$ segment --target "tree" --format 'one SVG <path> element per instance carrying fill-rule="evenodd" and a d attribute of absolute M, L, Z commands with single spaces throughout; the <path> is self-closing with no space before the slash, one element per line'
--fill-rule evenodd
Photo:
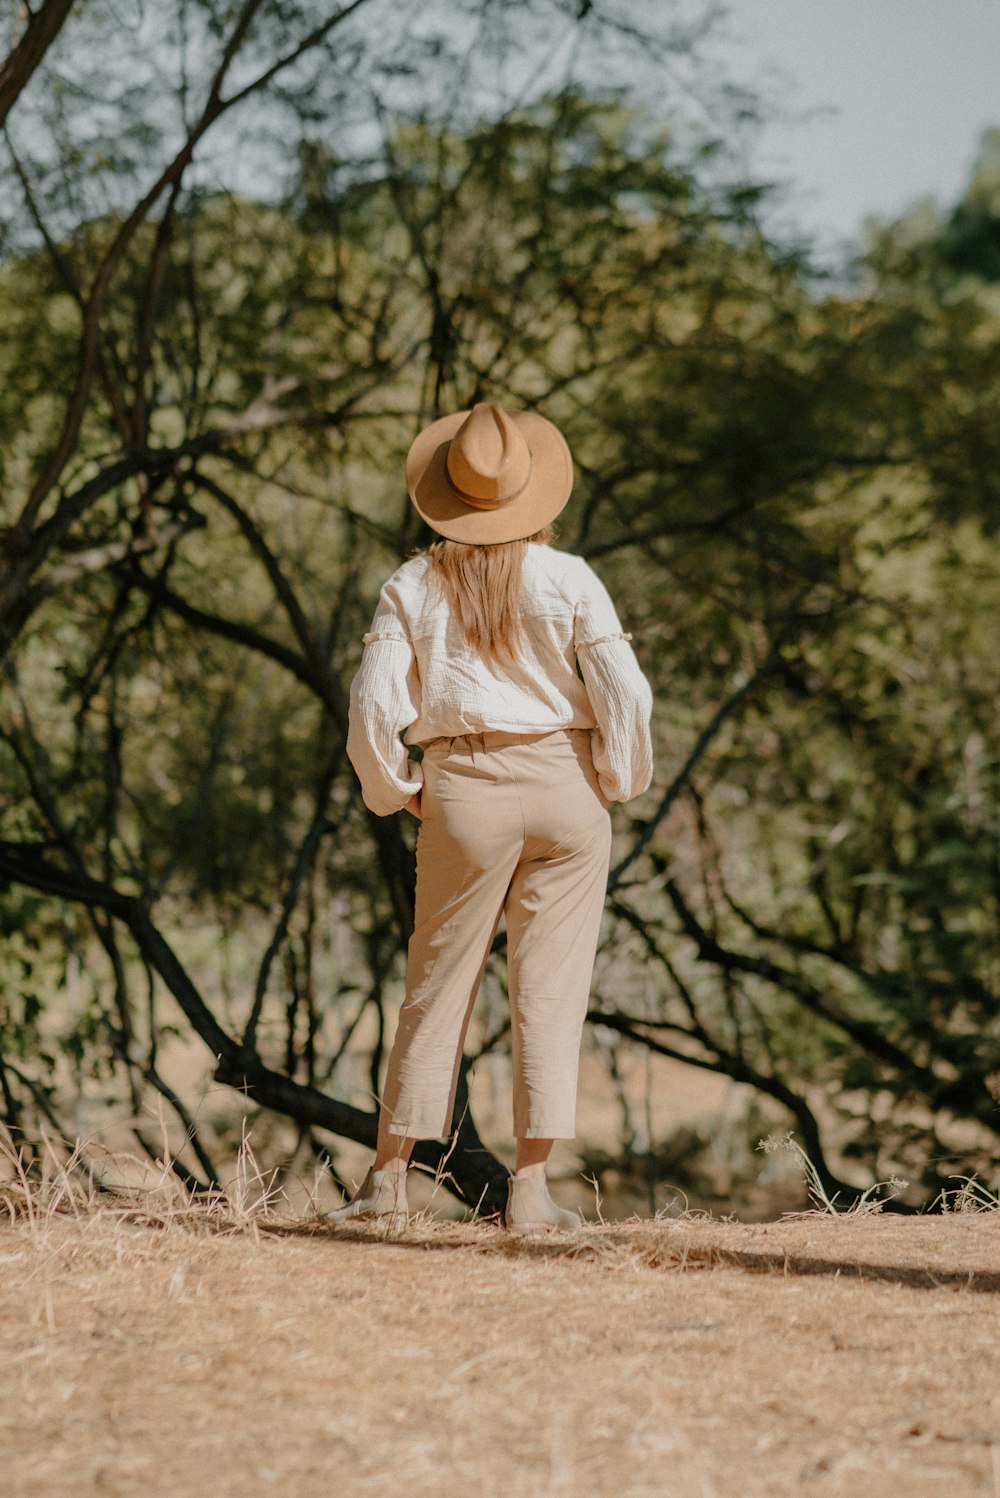
<path fill-rule="evenodd" d="M 7 1117 L 29 1132 L 38 1111 L 60 1118 L 60 1055 L 169 1098 L 193 1142 L 180 1167 L 204 1187 L 219 1173 L 161 1058 L 179 1014 L 217 1060 L 217 1077 L 302 1125 L 372 1143 L 375 1112 L 330 1098 L 350 1038 L 374 1017 L 368 1072 L 375 1095 L 410 916 L 413 829 L 366 815 L 343 754 L 346 690 L 381 578 L 424 537 L 397 479 L 410 437 L 426 417 L 483 397 L 543 408 L 567 431 L 580 478 L 563 536 L 612 582 L 657 689 L 660 785 L 620 815 L 609 924 L 591 1018 L 605 1033 L 747 1082 L 793 1118 L 827 1189 L 847 1203 L 871 1181 L 903 1168 L 929 1201 L 954 1169 L 985 1169 L 997 1134 L 995 661 L 983 610 L 997 584 L 989 546 L 997 398 L 988 305 L 973 292 L 942 297 L 921 256 L 876 242 L 860 272 L 870 289 L 848 297 L 814 291 L 804 262 L 760 233 L 753 187 L 707 188 L 703 160 L 683 161 L 663 126 L 620 101 L 565 88 L 489 119 L 381 109 L 363 156 L 330 149 L 325 87 L 317 80 L 292 100 L 300 124 L 281 202 L 187 182 L 196 151 L 143 214 L 120 204 L 78 221 L 2 267 L 2 421 L 18 434 L 6 458 L 5 487 L 32 489 L 6 540 L 3 842 L 9 1003 L 0 1080 Z M 422 1146 L 462 1199 L 496 1208 L 503 1179 L 465 1111 L 456 1146 Z M 244 12 L 256 79 L 268 74 L 277 9 Z M 24 200 L 44 228 L 48 179 L 21 162 Z M 237 976 L 199 954 L 207 932 Z M 499 1018 L 478 1053 L 506 1044 Z M 65 1020 L 52 990 L 77 988 Z M 243 42 L 227 32 L 230 69 Z"/>
<path fill-rule="evenodd" d="M 336 159 L 301 132 L 331 104 L 327 74 L 302 75 L 305 58 L 342 63 L 331 101 L 339 107 L 393 71 L 354 23 L 366 0 L 336 11 L 250 1 L 233 17 L 205 5 L 176 8 L 181 140 L 165 147 L 160 126 L 133 127 L 108 155 L 102 126 L 72 149 L 58 108 L 50 124 L 57 159 L 76 151 L 74 175 L 9 145 L 28 220 L 42 248 L 7 262 L 7 413 L 15 438 L 5 457 L 9 509 L 0 570 L 0 629 L 9 672 L 4 730 L 13 808 L 2 855 L 6 879 L 87 911 L 91 931 L 47 929 L 63 978 L 86 940 L 95 939 L 105 961 L 81 1026 L 61 1039 L 79 1058 L 96 1035 L 137 1098 L 144 1083 L 165 1093 L 191 1134 L 194 1126 L 157 1067 L 160 995 L 166 990 L 218 1060 L 217 1076 L 291 1116 L 370 1142 L 375 1118 L 321 1094 L 311 947 L 296 968 L 290 923 L 327 840 L 362 816 L 344 764 L 345 667 L 369 605 L 358 601 L 374 542 L 398 554 L 415 540 L 407 506 L 381 525 L 372 515 L 386 488 L 372 461 L 396 452 L 421 403 L 445 399 L 458 308 L 429 260 L 430 219 L 462 185 L 442 173 L 428 202 L 418 183 L 426 167 L 403 132 L 389 131 L 381 165 Z M 255 911 L 278 905 L 247 1009 L 236 1028 L 222 1024 L 152 917 L 177 899 L 229 913 L 242 899 Z M 411 922 L 412 854 L 398 826 L 366 818 L 380 879 L 347 845 L 336 872 L 368 971 L 362 999 L 377 1006 Z M 270 209 L 196 181 L 206 139 L 258 94 L 297 123 L 301 160 L 288 209 Z M 246 795 L 228 783 L 234 719 L 257 691 L 290 714 L 253 762 Z M 24 1101 L 53 1114 L 55 1094 L 21 1066 L 39 1036 L 33 1007 L 7 1021 L 16 1046 L 4 1069 L 8 1115 L 23 1126 Z M 498 1202 L 503 1179 L 465 1117 L 451 1179 L 464 1200 Z M 266 1063 L 261 1036 L 268 982 L 280 951 L 293 989 L 282 1065 Z M 191 685 L 221 689 L 178 747 L 205 746 L 199 775 L 174 763 L 163 716 L 168 702 L 182 723 Z M 323 503 L 317 467 L 360 461 L 369 465 L 364 504 Z M 324 535 L 275 546 L 292 499 L 326 520 Z M 501 6 L 485 6 L 469 57 L 505 45 Z M 245 862 L 234 839 L 251 833 L 286 871 Z M 59 690 L 46 644 L 56 617 L 66 623 Z M 236 608 L 221 607 L 215 571 L 225 560 L 240 595 Z M 472 132 L 471 164 L 498 150 L 485 126 Z M 151 141 L 162 162 L 150 173 L 131 148 Z M 177 816 L 203 834 L 187 848 L 176 845 Z M 211 62 L 190 70 L 191 29 Z M 97 46 L 110 23 L 99 11 L 84 52 Z M 193 1140 L 206 1185 L 215 1177 L 203 1144 Z M 436 139 L 444 154 L 466 149 L 445 130 Z M 524 6 L 529 25 L 562 7 Z M 151 998 L 140 1025 L 136 982 Z M 262 823 L 263 796 L 283 813 Z M 95 216 L 86 209 L 102 191 L 109 206 Z M 307 1035 L 300 1049 L 297 1029 L 305 1006 Z M 345 65 L 365 67 L 358 86 Z"/>

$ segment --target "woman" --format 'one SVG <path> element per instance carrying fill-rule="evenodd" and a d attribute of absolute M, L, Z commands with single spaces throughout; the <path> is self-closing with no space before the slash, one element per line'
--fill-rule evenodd
<path fill-rule="evenodd" d="M 506 915 L 514 1082 L 515 1173 L 509 1182 L 505 1224 L 515 1234 L 579 1225 L 580 1217 L 557 1206 L 548 1194 L 544 1169 L 555 1138 L 574 1138 L 579 1053 L 606 887 L 612 841 L 608 804 L 643 793 L 651 781 L 650 693 L 606 590 L 583 559 L 553 550 L 551 523 L 568 501 L 573 464 L 563 435 L 545 418 L 484 403 L 434 422 L 415 439 L 406 461 L 407 488 L 417 511 L 442 540 L 398 569 L 384 586 L 351 693 L 348 751 L 369 809 L 382 816 L 405 809 L 419 818 L 415 924 L 408 951 L 406 994 L 387 1068 L 375 1160 L 355 1198 L 329 1215 L 334 1221 L 381 1216 L 396 1225 L 406 1220 L 406 1167 L 415 1140 L 449 1135 L 464 1037 L 501 914 Z"/>

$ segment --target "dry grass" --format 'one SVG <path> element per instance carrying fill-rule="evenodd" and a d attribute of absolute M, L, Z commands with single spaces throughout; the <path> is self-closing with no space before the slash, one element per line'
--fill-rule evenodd
<path fill-rule="evenodd" d="M 484 1223 L 439 1222 L 425 1212 L 394 1238 L 373 1225 L 333 1228 L 317 1217 L 283 1214 L 247 1148 L 224 1200 L 194 1206 L 163 1168 L 140 1185 L 102 1193 L 89 1170 L 57 1151 L 37 1178 L 9 1164 L 0 1217 L 3 1493 L 9 1498 L 186 1495 L 450 1494 L 721 1498 L 808 1493 L 910 1498 L 1000 1498 L 1000 1241 L 1000 1214 L 985 1209 L 934 1219 L 807 1215 L 759 1226 L 694 1217 L 591 1225 L 577 1236 L 526 1243 Z"/>

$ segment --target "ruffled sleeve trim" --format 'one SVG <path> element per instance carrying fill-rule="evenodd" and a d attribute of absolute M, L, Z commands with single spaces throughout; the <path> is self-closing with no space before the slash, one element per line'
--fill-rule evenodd
<path fill-rule="evenodd" d="M 618 632 L 604 635 L 591 640 L 581 641 L 577 643 L 577 649 L 590 648 L 611 641 L 620 639 L 630 642 L 633 638 L 631 633 L 625 632 Z"/>
<path fill-rule="evenodd" d="M 366 645 L 378 641 L 388 641 L 410 645 L 406 636 L 395 632 L 385 631 L 373 631 L 363 634 L 363 644 Z"/>

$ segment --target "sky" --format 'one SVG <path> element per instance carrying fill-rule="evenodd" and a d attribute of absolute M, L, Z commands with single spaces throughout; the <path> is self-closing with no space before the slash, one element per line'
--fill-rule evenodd
<path fill-rule="evenodd" d="M 917 199 L 934 195 L 945 207 L 955 200 L 967 181 L 984 129 L 1000 125 L 1000 0 L 728 0 L 727 40 L 717 40 L 711 51 L 733 79 L 778 93 L 786 117 L 767 125 L 750 150 L 750 165 L 767 179 L 781 179 L 791 185 L 778 216 L 817 238 L 821 246 L 832 251 L 845 239 L 856 237 L 866 216 L 896 217 Z"/>
<path fill-rule="evenodd" d="M 704 58 L 715 66 L 709 71 L 763 94 L 766 124 L 740 144 L 740 174 L 785 185 L 763 212 L 777 239 L 800 233 L 812 243 L 818 259 L 842 263 L 845 241 L 858 240 L 866 217 L 896 218 L 917 200 L 932 195 L 946 208 L 956 200 L 968 179 L 984 129 L 1000 126 L 1000 0 L 603 0 L 598 9 L 651 27 L 672 15 L 695 23 L 715 4 L 727 12 L 710 39 L 702 43 L 690 78 L 697 83 Z M 267 175 L 266 145 L 255 139 L 243 113 L 230 130 L 216 130 L 208 170 L 257 192 Z M 689 111 L 692 127 L 714 134 L 722 114 L 698 116 L 698 87 L 686 87 L 682 66 L 665 76 L 654 61 L 645 75 L 633 52 L 628 62 L 637 91 L 655 106 L 663 101 Z M 424 12 L 430 24 L 453 12 L 452 0 L 383 0 L 382 8 L 397 30 Z M 561 35 L 553 35 L 550 64 L 556 83 L 580 29 L 570 8 L 562 6 Z M 510 49 L 510 87 L 515 95 L 540 87 L 536 54 L 528 72 L 515 45 Z M 620 67 L 602 57 L 611 84 L 621 83 Z M 157 7 L 129 1 L 158 25 Z M 287 142 L 282 134 L 278 145 L 284 162 Z"/>

